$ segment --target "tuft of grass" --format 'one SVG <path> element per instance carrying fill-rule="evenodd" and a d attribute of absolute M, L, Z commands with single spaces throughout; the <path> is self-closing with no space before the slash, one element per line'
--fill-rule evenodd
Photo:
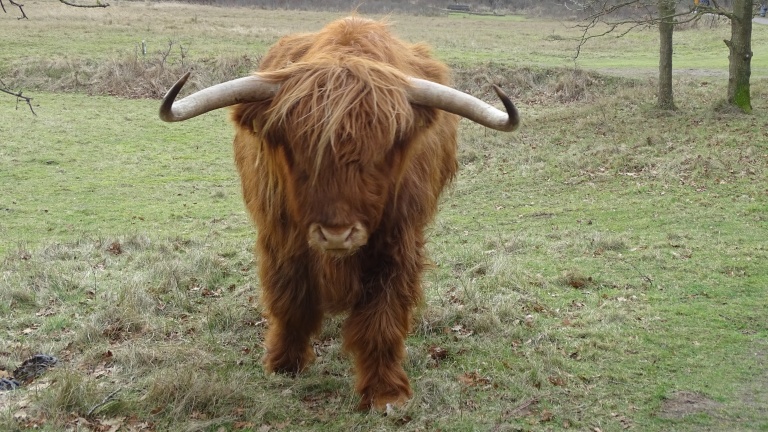
<path fill-rule="evenodd" d="M 74 412 L 85 413 L 98 402 L 99 391 L 96 381 L 76 372 L 64 370 L 52 371 L 50 379 L 55 380 L 55 386 L 52 386 L 51 391 L 43 393 L 36 408 L 38 416 L 43 417 L 55 422 L 61 422 Z"/>

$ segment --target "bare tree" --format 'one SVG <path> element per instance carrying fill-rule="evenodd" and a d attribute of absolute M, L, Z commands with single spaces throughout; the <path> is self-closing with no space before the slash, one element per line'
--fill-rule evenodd
<path fill-rule="evenodd" d="M 676 109 L 674 102 L 672 81 L 673 63 L 673 35 L 675 20 L 675 0 L 658 0 L 658 12 L 660 19 L 658 24 L 660 37 L 659 60 L 659 76 L 658 85 L 657 106 L 662 109 L 668 109 L 672 110 Z"/>
<path fill-rule="evenodd" d="M 729 49 L 729 65 L 728 102 L 733 105 L 748 113 L 752 111 L 750 91 L 751 61 L 753 54 L 751 47 L 751 41 L 753 10 L 753 0 L 733 0 L 733 11 L 731 17 L 731 40 L 723 40 Z"/>
<path fill-rule="evenodd" d="M 674 26 L 699 19 L 708 14 L 720 15 L 728 18 L 731 23 L 731 39 L 724 41 L 729 49 L 729 78 L 727 102 L 746 112 L 751 112 L 749 79 L 751 74 L 751 29 L 755 3 L 751 0 L 732 0 L 732 10 L 728 10 L 716 0 L 695 1 L 693 5 L 688 1 L 668 0 L 589 0 L 579 5 L 590 14 L 579 27 L 583 30 L 577 49 L 576 58 L 588 40 L 617 32 L 620 37 L 638 27 L 658 26 L 660 35 L 659 87 L 657 104 L 660 108 L 669 109 L 674 108 L 674 102 L 672 84 L 672 45 Z M 592 33 L 601 24 L 607 24 L 607 29 L 598 33 Z M 678 7 L 678 3 L 686 4 Z"/>
<path fill-rule="evenodd" d="M 579 23 L 582 33 L 577 49 L 576 58 L 588 40 L 618 32 L 619 37 L 639 27 L 657 26 L 660 34 L 659 63 L 659 78 L 657 102 L 658 107 L 664 109 L 675 109 L 672 82 L 672 72 L 673 36 L 674 26 L 680 22 L 695 19 L 696 15 L 691 15 L 690 10 L 678 13 L 676 6 L 677 0 L 626 0 L 622 1 L 600 0 L 592 0 L 582 4 L 583 8 L 591 13 L 584 21 L 584 25 Z M 601 24 L 606 24 L 608 28 L 599 33 L 592 33 Z"/>
<path fill-rule="evenodd" d="M 33 114 L 36 115 L 31 102 L 33 98 L 22 95 L 22 91 L 16 91 L 9 89 L 1 79 L 0 82 L 0 93 L 4 93 L 16 97 L 17 107 L 20 101 L 24 101 L 28 106 Z M 59 0 L 59 2 L 68 6 L 86 8 L 104 8 L 110 5 L 107 3 L 103 3 L 99 0 L 95 0 L 95 3 L 77 3 L 66 0 Z M 16 19 L 29 19 L 24 10 L 24 5 L 13 0 L 7 0 L 11 6 L 16 6 L 21 14 L 22 15 Z M 0 6 L 4 13 L 8 13 L 5 7 L 4 1 L 0 0 Z"/>
<path fill-rule="evenodd" d="M 753 55 L 751 47 L 752 21 L 757 5 L 753 0 L 733 0 L 731 11 L 716 0 L 706 1 L 706 6 L 699 4 L 698 12 L 718 15 L 728 18 L 731 24 L 731 39 L 723 41 L 729 50 L 729 76 L 727 94 L 727 102 L 748 114 L 752 111 L 750 90 L 751 62 Z"/>

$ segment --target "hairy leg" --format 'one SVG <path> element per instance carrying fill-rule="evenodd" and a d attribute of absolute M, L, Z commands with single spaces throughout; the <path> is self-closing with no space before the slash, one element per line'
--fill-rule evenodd
<path fill-rule="evenodd" d="M 384 410 L 387 404 L 402 405 L 413 395 L 402 363 L 406 356 L 405 339 L 410 327 L 413 309 L 422 299 L 420 279 L 424 261 L 420 241 L 404 242 L 379 249 L 385 253 L 369 261 L 369 267 L 364 269 L 363 294 L 353 308 L 343 327 L 344 348 L 354 356 L 356 371 L 356 390 L 362 397 L 359 408 L 364 410 L 372 407 L 377 410 Z M 408 236 L 397 236 L 402 239 Z"/>
<path fill-rule="evenodd" d="M 362 397 L 358 409 L 365 410 L 372 408 L 381 411 L 385 409 L 387 404 L 402 405 L 412 396 L 410 385 L 402 364 L 406 354 L 405 341 L 411 317 L 410 307 L 400 304 L 390 304 L 381 298 L 377 301 L 354 310 L 343 325 L 344 348 L 354 356 L 356 376 L 356 390 Z"/>
<path fill-rule="evenodd" d="M 315 357 L 310 341 L 311 336 L 319 332 L 323 316 L 316 289 L 313 289 L 307 259 L 277 260 L 263 256 L 261 262 L 262 302 L 266 309 L 269 325 L 265 340 L 267 351 L 264 361 L 265 366 L 268 371 L 292 374 L 299 373 L 311 363 Z"/>

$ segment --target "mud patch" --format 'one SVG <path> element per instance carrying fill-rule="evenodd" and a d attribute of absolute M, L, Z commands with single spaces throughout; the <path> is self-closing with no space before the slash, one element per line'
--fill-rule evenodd
<path fill-rule="evenodd" d="M 674 393 L 666 398 L 660 409 L 659 416 L 668 419 L 679 419 L 692 414 L 703 413 L 714 415 L 721 406 L 721 404 L 699 393 L 684 391 L 680 391 Z"/>

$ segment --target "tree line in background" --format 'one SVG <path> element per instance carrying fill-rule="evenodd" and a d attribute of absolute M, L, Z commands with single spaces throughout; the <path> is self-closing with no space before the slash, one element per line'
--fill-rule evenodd
<path fill-rule="evenodd" d="M 456 4 L 467 5 L 471 11 L 484 12 L 492 11 L 534 14 L 540 16 L 580 18 L 586 18 L 597 8 L 611 8 L 616 16 L 627 17 L 650 14 L 647 3 L 623 0 L 596 1 L 592 0 L 186 0 L 186 2 L 206 5 L 255 7 L 269 9 L 328 10 L 344 11 L 357 10 L 364 13 L 399 12 L 420 13 L 441 12 Z M 676 1 L 678 11 L 688 10 L 696 4 L 695 0 Z M 734 0 L 721 0 L 716 2 L 718 8 L 731 9 Z M 158 1 L 175 1 L 173 0 L 154 0 Z"/>
<path fill-rule="evenodd" d="M 364 13 L 390 13 L 394 12 L 429 15 L 443 13 L 452 5 L 460 4 L 469 6 L 470 11 L 477 12 L 508 12 L 525 13 L 539 16 L 572 17 L 584 14 L 583 8 L 569 0 L 417 0 L 187 0 L 187 2 L 206 5 L 254 7 L 269 9 L 349 11 L 355 10 Z M 172 0 L 155 0 L 159 1 L 174 1 Z"/>
<path fill-rule="evenodd" d="M 724 41 L 729 50 L 729 77 L 727 95 L 728 104 L 748 113 L 752 110 L 750 93 L 752 20 L 762 2 L 753 0 L 533 0 L 475 0 L 471 1 L 429 0 L 188 0 L 186 2 L 219 6 L 243 6 L 273 9 L 322 10 L 356 10 L 362 13 L 387 13 L 398 12 L 427 14 L 444 12 L 451 5 L 463 4 L 476 11 L 505 11 L 568 18 L 578 20 L 582 35 L 575 53 L 576 58 L 590 39 L 614 33 L 622 35 L 638 27 L 657 26 L 660 34 L 659 61 L 659 80 L 657 105 L 663 109 L 675 109 L 672 84 L 673 35 L 675 26 L 700 19 L 705 16 L 719 16 L 727 18 L 731 25 L 731 39 Z M 110 5 L 99 0 L 58 0 L 67 5 L 77 7 L 106 7 Z M 0 80 L 0 91 L 16 97 L 18 101 L 24 101 L 32 108 L 29 97 L 23 96 L 21 92 L 8 89 Z M 18 9 L 21 15 L 17 19 L 29 19 L 23 9 L 23 5 L 14 0 L 0 0 L 0 7 L 7 13 L 5 2 Z"/>

